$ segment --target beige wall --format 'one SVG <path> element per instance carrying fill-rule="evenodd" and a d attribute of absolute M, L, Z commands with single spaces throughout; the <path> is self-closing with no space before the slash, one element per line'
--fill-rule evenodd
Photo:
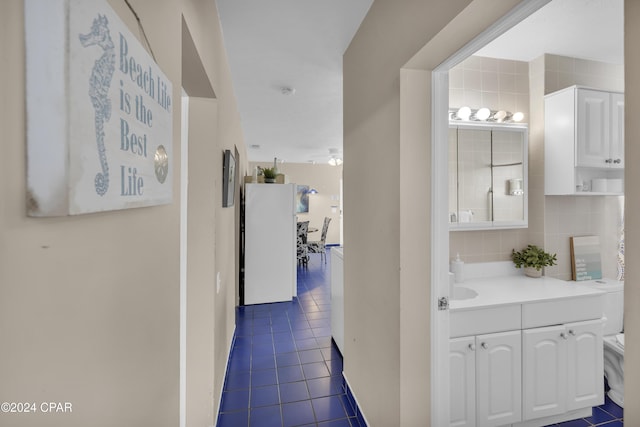
<path fill-rule="evenodd" d="M 319 240 L 325 216 L 331 218 L 326 240 L 326 244 L 340 244 L 340 223 L 341 219 L 340 204 L 340 189 L 343 167 L 323 164 L 288 163 L 278 164 L 278 172 L 286 175 L 288 182 L 300 185 L 306 185 L 317 190 L 319 194 L 309 195 L 309 213 L 297 213 L 299 221 L 310 221 L 309 226 L 317 228 L 319 232 L 308 235 L 310 240 Z M 273 164 L 258 162 L 250 162 L 248 173 L 250 176 L 255 166 L 272 167 Z"/>
<path fill-rule="evenodd" d="M 173 103 L 174 202 L 170 205 L 58 218 L 28 218 L 25 214 L 26 162 L 23 0 L 10 0 L 0 3 L 1 45 L 4 60 L 0 72 L 3 96 L 0 117 L 3 143 L 0 222 L 0 373 L 0 401 L 72 402 L 74 411 L 69 414 L 0 415 L 0 424 L 15 426 L 177 426 L 179 421 L 180 197 L 180 102 Z M 228 347 L 232 335 L 235 294 L 235 239 L 233 229 L 237 217 L 236 210 L 220 208 L 220 166 L 210 172 L 215 184 L 198 186 L 203 175 L 194 174 L 189 194 L 193 199 L 215 198 L 205 204 L 210 217 L 190 216 L 189 231 L 207 229 L 200 246 L 208 251 L 189 253 L 189 299 L 192 303 L 189 328 L 188 371 L 192 376 L 200 371 L 204 379 L 189 385 L 187 408 L 189 425 L 214 425 Z M 173 100 L 181 99 L 182 71 L 181 33 L 183 12 L 217 100 L 202 100 L 192 111 L 192 160 L 209 149 L 212 156 L 220 158 L 222 149 L 238 146 L 243 158 L 245 151 L 213 0 L 176 2 L 172 0 L 149 2 L 132 0 L 131 4 L 139 15 L 160 67 L 173 83 Z M 135 18 L 123 0 L 109 0 L 113 8 L 136 36 L 140 34 Z M 219 295 L 212 291 L 214 273 L 220 270 L 224 283 Z M 205 295 L 211 302 L 193 303 Z M 212 144 L 211 132 L 216 135 L 212 149 L 203 146 Z M 195 236 L 189 248 L 199 247 Z M 192 173 L 201 169 L 194 161 Z M 217 114 L 217 122 L 206 115 Z"/>
<path fill-rule="evenodd" d="M 442 33 L 438 34 L 468 3 L 428 1 L 416 2 L 398 2 L 394 0 L 376 0 L 344 56 L 344 146 L 345 238 L 345 351 L 344 372 L 366 417 L 372 426 L 405 426 L 428 425 L 431 415 L 430 400 L 430 276 L 430 173 L 430 70 L 453 53 L 512 6 L 514 2 L 477 2 Z M 380 170 L 385 170 L 384 179 L 380 179 Z M 411 70 L 400 70 L 406 64 Z"/>

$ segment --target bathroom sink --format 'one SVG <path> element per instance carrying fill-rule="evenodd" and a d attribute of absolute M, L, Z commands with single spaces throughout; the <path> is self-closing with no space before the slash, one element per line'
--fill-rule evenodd
<path fill-rule="evenodd" d="M 475 298 L 478 294 L 477 292 L 469 288 L 461 286 L 454 286 L 453 290 L 453 294 L 451 295 L 451 299 L 456 300 L 463 300 Z"/>

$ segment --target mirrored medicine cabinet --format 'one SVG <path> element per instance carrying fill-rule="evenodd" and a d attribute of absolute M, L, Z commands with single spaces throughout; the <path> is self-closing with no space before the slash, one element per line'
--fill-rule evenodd
<path fill-rule="evenodd" d="M 526 124 L 514 124 L 450 122 L 449 129 L 449 221 L 450 231 L 463 230 L 485 230 L 519 228 L 526 228 L 528 224 L 528 128 Z"/>

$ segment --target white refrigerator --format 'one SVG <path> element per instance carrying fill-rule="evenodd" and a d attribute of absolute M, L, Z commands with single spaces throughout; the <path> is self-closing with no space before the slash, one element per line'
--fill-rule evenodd
<path fill-rule="evenodd" d="M 297 295 L 296 274 L 296 217 L 295 206 L 296 184 L 246 184 L 245 197 L 245 246 L 244 305 L 288 301 Z"/>

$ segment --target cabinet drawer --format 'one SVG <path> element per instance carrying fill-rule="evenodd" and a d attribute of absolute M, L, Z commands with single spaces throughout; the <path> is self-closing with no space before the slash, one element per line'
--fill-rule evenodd
<path fill-rule="evenodd" d="M 450 312 L 450 338 L 491 333 L 521 329 L 521 305 L 508 305 L 508 306 L 485 308 L 474 310 L 456 310 Z"/>
<path fill-rule="evenodd" d="M 599 319 L 603 317 L 604 301 L 604 295 L 593 295 L 570 300 L 564 299 L 534 303 L 527 303 L 522 306 L 522 329 L 554 325 L 585 320 Z"/>

